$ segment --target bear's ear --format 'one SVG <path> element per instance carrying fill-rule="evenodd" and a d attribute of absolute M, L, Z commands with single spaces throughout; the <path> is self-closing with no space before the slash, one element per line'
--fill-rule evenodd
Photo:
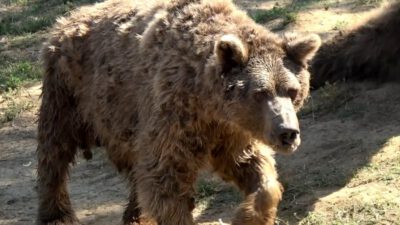
<path fill-rule="evenodd" d="M 237 66 L 242 66 L 246 64 L 248 60 L 248 51 L 246 47 L 240 39 L 236 36 L 232 34 L 226 34 L 217 41 L 215 45 L 215 53 L 217 57 L 218 62 L 222 67 L 224 72 L 226 72 Z"/>
<path fill-rule="evenodd" d="M 312 34 L 301 37 L 295 34 L 285 34 L 284 38 L 285 44 L 284 42 L 284 47 L 288 56 L 293 60 L 303 64 L 305 64 L 314 57 L 315 54 L 319 48 L 321 44 L 321 40 L 319 36 L 315 34 Z"/>

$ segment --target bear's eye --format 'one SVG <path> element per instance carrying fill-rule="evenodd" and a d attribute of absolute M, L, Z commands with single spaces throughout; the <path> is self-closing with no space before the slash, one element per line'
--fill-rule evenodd
<path fill-rule="evenodd" d="M 269 91 L 263 90 L 259 90 L 261 91 L 258 91 L 254 93 L 254 97 L 256 101 L 262 101 L 270 98 L 271 97 L 271 93 Z"/>
<path fill-rule="evenodd" d="M 295 88 L 289 88 L 287 92 L 292 101 L 294 101 L 297 97 L 299 90 Z"/>

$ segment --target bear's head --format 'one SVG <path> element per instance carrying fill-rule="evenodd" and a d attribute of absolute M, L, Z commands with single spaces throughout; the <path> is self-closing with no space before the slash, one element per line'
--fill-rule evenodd
<path fill-rule="evenodd" d="M 249 41 L 245 41 L 233 34 L 227 34 L 220 37 L 215 43 L 214 53 L 223 90 L 219 93 L 221 113 L 223 119 L 236 125 L 241 129 L 248 131 L 252 136 L 271 146 L 278 152 L 290 153 L 296 150 L 300 143 L 300 132 L 298 119 L 296 114 L 309 94 L 309 83 L 310 75 L 307 69 L 308 62 L 319 48 L 321 41 L 319 36 L 313 34 L 300 37 L 293 34 L 287 35 L 283 38 L 257 39 Z"/>

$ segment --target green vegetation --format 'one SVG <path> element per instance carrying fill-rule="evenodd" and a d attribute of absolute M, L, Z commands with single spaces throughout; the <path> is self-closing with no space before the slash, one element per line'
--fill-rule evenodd
<path fill-rule="evenodd" d="M 282 20 L 281 26 L 276 29 L 278 30 L 282 29 L 288 24 L 296 22 L 298 15 L 297 15 L 300 11 L 305 9 L 314 4 L 322 2 L 328 2 L 331 0 L 304 0 L 300 1 L 298 0 L 294 0 L 289 4 L 281 4 L 276 2 L 272 9 L 266 10 L 254 10 L 248 14 L 253 18 L 255 22 L 260 23 L 265 23 L 272 20 L 278 19 Z"/>
<path fill-rule="evenodd" d="M 16 101 L 15 98 L 18 92 L 21 87 L 30 83 L 40 81 L 42 72 L 39 61 L 39 55 L 41 44 L 45 40 L 47 35 L 46 30 L 53 25 L 58 17 L 66 15 L 73 9 L 84 4 L 93 3 L 98 0 L 4 0 L 0 2 L 0 101 L 0 124 L 11 121 L 23 111 L 32 108 L 34 103 L 23 101 Z"/>
<path fill-rule="evenodd" d="M 2 10 L 0 16 L 0 93 L 2 93 L 15 89 L 28 82 L 39 80 L 41 76 L 40 67 L 38 61 L 39 49 L 46 36 L 45 30 L 53 24 L 58 17 L 65 15 L 71 10 L 83 4 L 97 2 L 94 0 L 76 0 L 72 1 L 60 0 L 5 0 L 0 2 L 0 7 Z"/>
<path fill-rule="evenodd" d="M 93 0 L 76 0 L 72 1 L 58 0 L 7 0 L 0 3 L 0 7 L 5 9 L 0 16 L 0 93 L 2 93 L 15 89 L 24 84 L 31 81 L 39 80 L 41 76 L 40 67 L 38 61 L 38 55 L 41 44 L 45 38 L 45 30 L 53 24 L 57 18 L 64 15 L 71 10 L 83 4 L 96 2 Z"/>
<path fill-rule="evenodd" d="M 6 92 L 17 88 L 23 84 L 27 82 L 36 80 L 40 79 L 41 75 L 40 68 L 36 63 L 25 61 L 20 62 L 10 63 L 0 68 L 0 92 Z"/>
<path fill-rule="evenodd" d="M 5 11 L 3 16 L 1 17 L 0 30 L 0 35 L 22 35 L 28 33 L 34 33 L 45 29 L 53 24 L 57 17 L 64 15 L 69 11 L 79 5 L 86 3 L 91 3 L 96 1 L 90 0 L 73 1 L 55 0 L 35 0 L 31 1 L 23 0 L 10 0 L 4 4 L 10 10 Z"/>
<path fill-rule="evenodd" d="M 264 23 L 268 21 L 276 19 L 281 18 L 284 20 L 283 24 L 286 25 L 290 23 L 295 22 L 297 16 L 296 12 L 288 7 L 282 7 L 278 5 L 277 5 L 272 8 L 273 9 L 267 10 L 257 10 L 252 13 L 251 16 L 257 23 Z"/>
<path fill-rule="evenodd" d="M 2 96 L 7 102 L 7 106 L 4 111 L 0 113 L 0 128 L 1 126 L 1 125 L 7 122 L 13 121 L 20 113 L 26 110 L 28 110 L 34 107 L 33 102 L 23 101 L 18 102 L 13 99 L 13 96 L 7 95 L 9 96 L 4 95 Z"/>

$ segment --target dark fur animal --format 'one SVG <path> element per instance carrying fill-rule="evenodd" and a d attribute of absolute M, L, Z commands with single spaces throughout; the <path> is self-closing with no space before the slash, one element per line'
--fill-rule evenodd
<path fill-rule="evenodd" d="M 347 80 L 374 80 L 379 82 L 394 81 L 400 81 L 400 2 L 396 2 L 386 7 L 365 23 L 350 31 L 341 34 L 326 43 L 323 44 L 312 61 L 311 68 L 312 77 L 311 82 L 312 87 L 317 88 L 322 86 L 327 82 L 334 83 L 332 82 Z"/>
<path fill-rule="evenodd" d="M 50 40 L 43 48 L 43 58 L 45 72 L 38 130 L 38 183 L 39 201 L 38 224 L 79 224 L 71 206 L 66 185 L 69 166 L 79 147 L 90 157 L 90 148 L 98 142 L 105 147 L 109 157 L 119 171 L 126 175 L 130 184 L 129 203 L 123 217 L 124 224 L 138 224 L 142 210 L 163 225 L 190 225 L 194 223 L 191 213 L 194 207 L 194 183 L 199 171 L 210 167 L 225 180 L 235 183 L 247 197 L 232 222 L 236 225 L 258 225 L 273 224 L 277 206 L 281 198 L 281 187 L 278 181 L 270 146 L 275 150 L 290 153 L 300 145 L 299 128 L 296 112 L 302 105 L 308 94 L 309 84 L 308 62 L 319 46 L 321 40 L 315 35 L 299 37 L 291 35 L 280 38 L 256 24 L 228 0 L 203 0 L 179 1 L 148 0 L 143 2 L 126 0 L 111 0 L 92 7 L 86 7 L 72 13 L 70 17 L 60 19 L 53 29 Z"/>

